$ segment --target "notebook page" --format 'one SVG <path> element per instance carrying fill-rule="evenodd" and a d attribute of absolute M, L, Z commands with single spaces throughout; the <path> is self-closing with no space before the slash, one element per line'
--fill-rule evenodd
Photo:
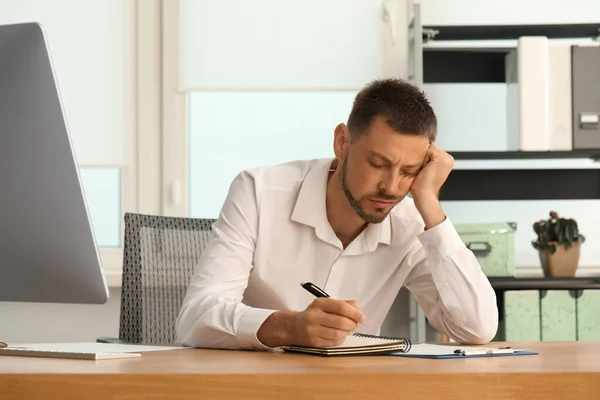
<path fill-rule="evenodd" d="M 337 346 L 333 346 L 330 348 L 354 347 L 358 347 L 378 345 L 388 345 L 398 341 L 383 338 L 371 337 L 365 337 L 361 336 L 349 335 L 343 343 Z"/>

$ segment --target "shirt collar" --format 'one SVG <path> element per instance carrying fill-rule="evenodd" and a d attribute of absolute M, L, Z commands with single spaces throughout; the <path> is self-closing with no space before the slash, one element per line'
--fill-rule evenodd
<path fill-rule="evenodd" d="M 305 177 L 301 185 L 291 218 L 293 221 L 314 227 L 317 235 L 320 239 L 341 248 L 341 244 L 328 222 L 326 210 L 326 200 L 327 178 L 334 159 L 327 159 L 318 159 Z M 356 251 L 357 253 L 376 250 L 378 243 L 391 244 L 391 228 L 390 215 L 381 223 L 377 224 L 369 224 L 365 230 L 357 237 L 347 250 L 352 252 Z"/>

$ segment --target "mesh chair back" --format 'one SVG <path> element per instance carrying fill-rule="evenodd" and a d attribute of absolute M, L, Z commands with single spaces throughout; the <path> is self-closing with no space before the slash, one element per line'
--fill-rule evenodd
<path fill-rule="evenodd" d="M 175 322 L 192 275 L 198 260 L 210 237 L 212 224 L 216 220 L 157 216 L 125 213 L 125 235 L 119 339 L 131 343 L 175 343 Z"/>

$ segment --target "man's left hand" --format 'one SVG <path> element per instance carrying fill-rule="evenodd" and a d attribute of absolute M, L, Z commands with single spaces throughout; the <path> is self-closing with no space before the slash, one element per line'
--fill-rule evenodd
<path fill-rule="evenodd" d="M 445 220 L 445 216 L 439 203 L 438 196 L 440 190 L 453 168 L 454 164 L 454 160 L 452 156 L 434 144 L 430 144 L 427 155 L 426 154 L 424 166 L 415 179 L 412 184 L 410 190 L 417 208 L 423 218 L 428 229 L 439 224 Z"/>

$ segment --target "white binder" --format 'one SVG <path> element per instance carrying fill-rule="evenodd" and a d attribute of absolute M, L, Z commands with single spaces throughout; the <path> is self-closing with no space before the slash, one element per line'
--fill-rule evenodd
<path fill-rule="evenodd" d="M 515 151 L 546 151 L 550 149 L 550 140 L 549 127 L 550 123 L 549 80 L 549 56 L 548 39 L 542 36 L 536 37 L 519 37 L 517 48 L 509 52 L 506 58 L 507 105 L 507 149 Z"/>

